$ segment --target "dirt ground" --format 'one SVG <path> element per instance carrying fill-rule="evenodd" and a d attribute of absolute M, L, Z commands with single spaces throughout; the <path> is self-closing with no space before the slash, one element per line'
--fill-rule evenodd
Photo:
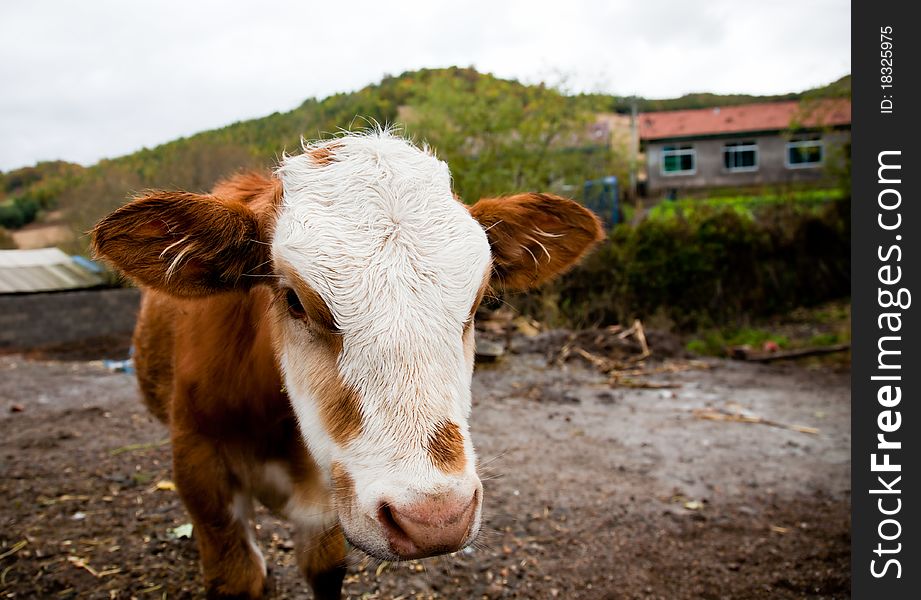
<path fill-rule="evenodd" d="M 68 242 L 74 239 L 72 227 L 60 221 L 62 214 L 58 211 L 53 211 L 40 223 L 32 223 L 20 229 L 9 232 L 18 249 L 30 249 L 45 248 Z"/>
<path fill-rule="evenodd" d="M 849 487 L 850 403 L 848 374 L 797 365 L 760 365 L 712 359 L 702 363 L 676 358 L 650 365 L 662 372 L 641 381 L 670 387 L 610 387 L 607 378 L 580 360 L 553 365 L 528 342 L 496 364 L 477 367 L 472 428 L 485 479 L 484 531 L 475 546 L 447 557 L 396 564 L 376 562 L 353 550 L 344 592 L 348 598 L 849 598 Z M 194 541 L 170 533 L 188 520 L 170 483 L 170 453 L 165 429 L 143 411 L 132 376 L 109 372 L 100 361 L 51 360 L 40 356 L 6 355 L 0 359 L 0 594 L 10 598 L 166 598 L 202 596 Z M 297 576 L 287 526 L 262 512 L 257 536 L 271 567 L 277 598 L 309 598 L 310 592 Z"/>

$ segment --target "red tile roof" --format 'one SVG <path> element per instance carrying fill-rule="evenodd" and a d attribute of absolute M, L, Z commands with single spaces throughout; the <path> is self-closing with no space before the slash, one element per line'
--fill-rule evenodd
<path fill-rule="evenodd" d="M 641 140 L 650 140 L 760 131 L 778 131 L 786 129 L 794 122 L 803 127 L 817 127 L 849 125 L 851 121 L 851 101 L 846 99 L 829 99 L 808 103 L 790 101 L 719 107 L 712 108 L 645 113 L 639 114 L 639 135 Z"/>

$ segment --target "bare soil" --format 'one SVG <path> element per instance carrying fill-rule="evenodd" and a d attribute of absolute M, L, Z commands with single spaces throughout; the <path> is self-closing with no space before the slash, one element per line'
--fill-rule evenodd
<path fill-rule="evenodd" d="M 9 232 L 18 249 L 32 249 L 45 248 L 65 243 L 75 239 L 72 229 L 69 225 L 58 222 L 43 222 L 30 224 L 18 230 Z"/>
<path fill-rule="evenodd" d="M 607 378 L 579 361 L 548 365 L 546 349 L 531 340 L 496 364 L 479 367 L 474 378 L 473 436 L 484 468 L 485 530 L 474 547 L 447 557 L 396 564 L 375 562 L 354 550 L 344 592 L 348 598 L 850 598 L 849 375 L 795 365 L 761 365 L 714 360 L 701 364 L 678 358 L 652 365 L 664 371 L 641 381 L 670 388 L 610 387 Z M 195 542 L 171 536 L 170 531 L 188 520 L 170 484 L 170 454 L 166 430 L 143 411 L 132 376 L 108 371 L 100 361 L 54 359 L 47 354 L 0 356 L 0 593 L 10 598 L 148 598 L 201 597 Z M 261 512 L 258 538 L 271 568 L 277 598 L 310 598 L 307 586 L 297 577 L 287 525 Z M 711 418 L 737 414 L 760 417 L 773 425 Z M 66 358 L 87 358 L 86 350 L 72 351 Z M 819 433 L 806 433 L 792 426 L 814 427 Z"/>

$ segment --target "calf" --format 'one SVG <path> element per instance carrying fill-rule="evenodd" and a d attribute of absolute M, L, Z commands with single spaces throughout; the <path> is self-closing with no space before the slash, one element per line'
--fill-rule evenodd
<path fill-rule="evenodd" d="M 302 155 L 286 157 L 272 176 L 245 173 L 218 184 L 210 194 L 150 191 L 105 217 L 92 232 L 95 251 L 142 286 L 144 294 L 134 339 L 138 380 L 146 406 L 170 428 L 175 482 L 193 523 L 209 597 L 262 597 L 267 565 L 255 543 L 250 522 L 254 498 L 294 524 L 297 564 L 318 598 L 338 598 L 345 570 L 346 542 L 382 560 L 404 560 L 457 551 L 478 534 L 483 496 L 468 428 L 474 353 L 473 317 L 489 286 L 520 291 L 541 284 L 574 264 L 602 235 L 597 218 L 573 201 L 542 193 L 481 200 L 468 208 L 453 196 L 448 165 L 403 139 L 381 131 L 307 144 Z"/>

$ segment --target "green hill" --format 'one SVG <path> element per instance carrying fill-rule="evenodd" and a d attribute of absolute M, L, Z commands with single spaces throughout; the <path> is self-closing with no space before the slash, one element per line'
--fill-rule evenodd
<path fill-rule="evenodd" d="M 657 111 L 690 109 L 738 105 L 762 102 L 840 97 L 849 97 L 851 92 L 851 75 L 846 75 L 827 85 L 803 91 L 774 95 L 721 94 L 705 93 L 691 93 L 670 99 L 656 99 L 636 98 L 638 112 L 653 112 Z M 632 97 L 599 95 L 595 96 L 602 105 L 606 102 L 607 109 L 616 112 L 629 112 L 633 101 Z"/>
<path fill-rule="evenodd" d="M 466 199 L 527 189 L 563 189 L 599 175 L 627 173 L 626 153 L 584 137 L 584 133 L 598 112 L 629 112 L 632 98 L 594 94 L 568 96 L 543 85 L 530 86 L 464 68 L 425 69 L 387 77 L 356 92 L 337 94 L 321 100 L 310 98 L 292 111 L 235 123 L 84 168 L 67 163 L 45 163 L 0 175 L 0 225 L 15 229 L 57 207 L 75 232 L 86 232 L 99 218 L 123 203 L 130 194 L 151 187 L 207 191 L 216 180 L 239 169 L 272 167 L 284 151 L 296 153 L 303 138 L 325 137 L 343 129 L 360 129 L 372 123 L 402 123 L 410 136 L 427 142 L 451 164 L 457 192 Z M 636 99 L 640 111 L 714 106 L 850 92 L 850 76 L 823 88 L 779 96 L 692 94 L 669 100 Z M 69 250 L 85 251 L 85 237 L 80 235 Z M 21 210 L 25 198 L 33 198 L 36 210 Z M 22 212 L 23 220 L 12 213 Z"/>
<path fill-rule="evenodd" d="M 57 203 L 57 199 L 73 179 L 83 171 L 83 167 L 77 164 L 61 161 L 39 162 L 35 166 L 19 168 L 5 173 L 0 172 L 0 228 L 16 229 L 29 223 L 42 213 L 54 207 Z"/>

